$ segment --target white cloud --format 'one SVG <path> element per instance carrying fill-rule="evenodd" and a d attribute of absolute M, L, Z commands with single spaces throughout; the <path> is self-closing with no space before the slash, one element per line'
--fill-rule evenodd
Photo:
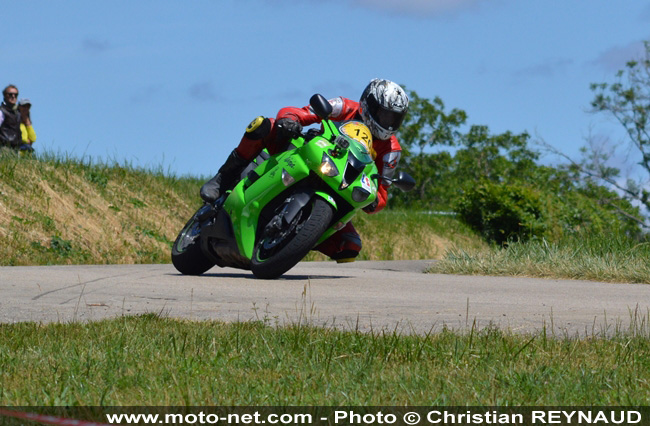
<path fill-rule="evenodd" d="M 608 71 L 614 72 L 623 69 L 626 63 L 632 60 L 637 60 L 643 57 L 645 49 L 642 41 L 636 41 L 623 46 L 615 46 L 603 52 L 595 59 L 590 63 L 602 67 Z"/>
<path fill-rule="evenodd" d="M 82 42 L 82 48 L 85 52 L 94 53 L 102 53 L 110 49 L 111 47 L 110 43 L 106 40 L 101 40 L 96 38 L 86 37 Z"/>
<path fill-rule="evenodd" d="M 203 81 L 205 82 L 198 82 L 190 86 L 189 91 L 189 96 L 194 100 L 204 102 L 216 102 L 220 100 L 220 96 L 218 94 L 216 90 L 211 82 Z"/>
<path fill-rule="evenodd" d="M 521 69 L 515 72 L 515 77 L 519 78 L 540 77 L 550 77 L 563 72 L 575 62 L 571 59 L 565 58 L 557 58 L 555 59 L 550 59 L 544 62 Z"/>
<path fill-rule="evenodd" d="M 435 15 L 447 14 L 477 7 L 481 4 L 486 2 L 486 0 L 352 0 L 354 4 L 364 7 L 374 9 L 383 9 L 401 13 L 430 16 Z"/>
<path fill-rule="evenodd" d="M 420 17 L 427 17 L 443 15 L 449 15 L 464 11 L 478 8 L 482 4 L 487 4 L 489 0 L 319 0 L 317 1 L 311 0 L 318 4 L 331 3 L 335 3 L 341 5 L 349 5 L 371 10 L 389 13 L 396 13 Z M 266 2 L 276 6 L 281 5 L 293 4 L 295 2 L 288 0 L 266 0 Z M 500 0 L 490 0 L 489 3 L 494 4 Z"/>
<path fill-rule="evenodd" d="M 138 104 L 145 104 L 153 101 L 159 98 L 162 94 L 163 88 L 161 85 L 157 84 L 158 85 L 148 85 L 135 90 L 130 97 L 131 102 Z"/>

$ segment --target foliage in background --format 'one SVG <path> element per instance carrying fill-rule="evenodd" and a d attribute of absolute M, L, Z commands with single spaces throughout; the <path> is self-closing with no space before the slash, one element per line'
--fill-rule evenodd
<path fill-rule="evenodd" d="M 408 95 L 414 100 L 399 136 L 404 148 L 402 167 L 416 178 L 418 185 L 412 193 L 393 191 L 391 205 L 403 207 L 438 211 L 456 211 L 462 219 L 489 241 L 500 244 L 510 240 L 525 240 L 532 237 L 542 237 L 552 240 L 568 235 L 601 233 L 622 230 L 633 238 L 640 238 L 639 210 L 615 192 L 582 177 L 573 169 L 538 165 L 540 154 L 529 147 L 529 135 L 512 133 L 492 134 L 487 126 L 471 125 L 466 133 L 460 129 L 466 125 L 467 115 L 461 110 L 455 109 L 445 114 L 443 102 L 437 98 L 432 101 L 420 98 L 414 91 Z"/>
<path fill-rule="evenodd" d="M 641 215 L 639 208 L 612 190 L 597 184 L 591 180 L 583 180 L 575 173 L 564 168 L 539 167 L 536 173 L 538 181 L 548 197 L 549 214 L 552 219 L 552 234 L 554 239 L 561 239 L 567 236 L 575 236 L 580 238 L 588 235 L 595 236 L 624 235 L 634 241 L 641 241 L 646 238 L 643 229 L 635 218 Z"/>
<path fill-rule="evenodd" d="M 549 225 L 548 213 L 541 193 L 531 188 L 514 184 L 498 184 L 485 180 L 468 189 L 458 202 L 456 209 L 461 219 L 474 229 L 480 232 L 486 240 L 502 245 L 507 242 L 516 241 L 525 241 L 533 237 L 543 237 L 548 235 Z"/>
<path fill-rule="evenodd" d="M 628 148 L 638 156 L 638 162 L 643 172 L 643 177 L 636 179 L 628 179 L 625 183 L 621 182 L 621 171 L 611 165 L 611 156 L 600 152 L 592 146 L 584 149 L 585 157 L 581 162 L 572 162 L 574 167 L 578 169 L 583 175 L 620 191 L 627 199 L 637 201 L 643 205 L 646 213 L 650 215 L 650 42 L 646 41 L 645 46 L 644 56 L 638 60 L 631 60 L 626 64 L 626 68 L 616 74 L 617 81 L 611 84 L 605 83 L 592 84 L 591 88 L 595 94 L 591 104 L 594 112 L 601 112 L 615 119 L 626 132 Z M 641 221 L 647 229 L 650 225 L 646 222 Z M 616 205 L 616 200 L 611 200 L 612 205 Z"/>
<path fill-rule="evenodd" d="M 546 142 L 541 141 L 548 151 L 560 156 L 568 162 L 563 168 L 586 186 L 596 187 L 601 185 L 609 190 L 593 194 L 599 204 L 606 205 L 628 221 L 636 222 L 637 226 L 647 231 L 650 229 L 650 43 L 645 41 L 643 58 L 630 60 L 624 69 L 617 72 L 615 83 L 594 83 L 590 85 L 594 95 L 591 105 L 593 113 L 600 113 L 613 119 L 623 129 L 626 136 L 626 142 L 613 144 L 608 139 L 600 140 L 591 135 L 587 140 L 588 144 L 581 149 L 582 158 L 574 159 Z M 619 148 L 625 151 L 626 158 L 630 156 L 638 163 L 635 165 L 625 164 L 625 175 L 616 163 L 620 161 L 615 158 Z M 632 211 L 626 207 L 631 203 L 639 206 L 643 209 Z M 609 196 L 612 192 L 621 195 L 616 197 Z"/>
<path fill-rule="evenodd" d="M 403 149 L 402 154 L 401 167 L 415 178 L 417 185 L 415 190 L 409 193 L 402 193 L 395 191 L 391 194 L 393 205 L 439 210 L 450 210 L 465 187 L 481 179 L 500 180 L 524 175 L 528 169 L 534 166 L 539 154 L 527 148 L 528 134 L 524 133 L 518 135 L 508 132 L 497 135 L 490 134 L 488 126 L 471 125 L 465 134 L 461 128 L 466 127 L 467 115 L 464 111 L 456 108 L 446 114 L 444 103 L 438 98 L 431 100 L 421 98 L 411 90 L 408 95 L 412 101 L 409 108 L 409 112 L 398 134 Z M 437 152 L 430 151 L 437 148 Z"/>
<path fill-rule="evenodd" d="M 566 237 L 572 236 L 580 238 L 587 236 L 594 237 L 610 235 L 624 235 L 634 241 L 643 241 L 645 237 L 637 221 L 630 219 L 629 215 L 639 214 L 638 209 L 612 191 L 591 181 L 581 182 L 560 169 L 538 166 L 534 171 L 532 182 L 525 179 L 517 179 L 501 182 L 484 179 L 469 187 L 458 198 L 454 207 L 463 221 L 482 235 L 488 241 L 501 245 L 515 241 L 526 241 L 532 238 L 544 238 L 551 241 L 559 241 Z M 617 206 L 601 200 L 616 199 Z M 535 181 L 545 183 L 542 185 L 534 185 Z M 627 214 L 621 215 L 621 210 Z"/>

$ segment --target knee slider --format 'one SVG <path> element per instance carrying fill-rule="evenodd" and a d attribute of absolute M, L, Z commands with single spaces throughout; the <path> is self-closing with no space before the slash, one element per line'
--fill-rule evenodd
<path fill-rule="evenodd" d="M 272 125 L 271 120 L 262 116 L 258 116 L 250 123 L 246 129 L 244 137 L 254 140 L 262 139 L 269 135 Z"/>

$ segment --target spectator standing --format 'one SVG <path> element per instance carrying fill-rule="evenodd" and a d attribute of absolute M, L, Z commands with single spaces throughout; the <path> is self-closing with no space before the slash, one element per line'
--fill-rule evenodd
<path fill-rule="evenodd" d="M 17 149 L 22 145 L 22 139 L 20 127 L 21 118 L 17 103 L 19 93 L 17 87 L 13 85 L 8 85 L 3 91 L 3 101 L 0 107 L 0 146 L 4 146 Z"/>
<path fill-rule="evenodd" d="M 22 141 L 23 145 L 27 145 L 30 149 L 31 148 L 37 137 L 34 129 L 32 124 L 30 112 L 31 110 L 31 100 L 24 98 L 26 99 L 21 99 L 18 103 L 18 107 L 20 114 L 21 118 L 20 131 L 21 129 Z"/>

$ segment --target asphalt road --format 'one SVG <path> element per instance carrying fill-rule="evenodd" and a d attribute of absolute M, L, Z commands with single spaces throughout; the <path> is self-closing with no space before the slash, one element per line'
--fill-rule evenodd
<path fill-rule="evenodd" d="M 364 331 L 397 330 L 402 333 L 438 331 L 445 326 L 452 329 L 482 328 L 491 324 L 517 332 L 528 332 L 545 328 L 549 334 L 592 335 L 627 328 L 634 319 L 647 321 L 650 311 L 650 285 L 612 284 L 585 281 L 425 274 L 421 273 L 432 261 L 393 261 L 389 262 L 358 262 L 340 265 L 330 262 L 302 262 L 278 280 L 257 280 L 249 271 L 215 267 L 200 277 L 182 276 L 170 265 L 47 266 L 29 267 L 0 267 L 0 322 L 9 323 L 23 321 L 52 322 L 86 321 L 126 315 L 153 313 L 196 320 L 214 319 L 228 321 L 264 320 L 273 325 L 303 323 Z"/>

